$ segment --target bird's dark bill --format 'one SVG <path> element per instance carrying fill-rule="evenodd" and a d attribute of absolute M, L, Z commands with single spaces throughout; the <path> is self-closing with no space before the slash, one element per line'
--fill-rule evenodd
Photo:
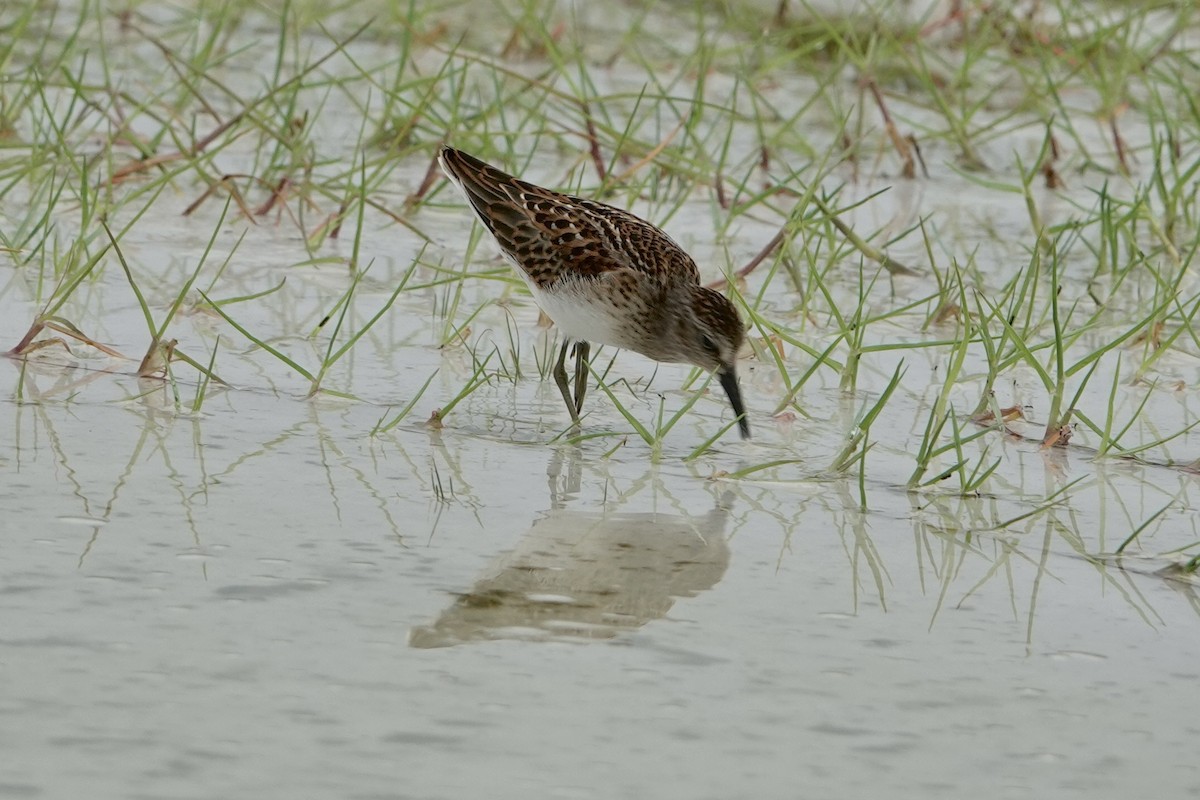
<path fill-rule="evenodd" d="M 728 397 L 734 412 L 737 417 L 741 438 L 746 439 L 750 438 L 750 431 L 741 396 L 740 389 L 735 371 L 731 369 L 723 369 L 718 372 L 718 378 Z"/>

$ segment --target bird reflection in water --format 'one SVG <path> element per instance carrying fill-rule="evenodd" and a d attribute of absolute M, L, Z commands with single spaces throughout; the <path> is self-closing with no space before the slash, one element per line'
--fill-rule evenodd
<path fill-rule="evenodd" d="M 436 648 L 475 641 L 501 639 L 542 640 L 608 639 L 665 616 L 679 597 L 691 597 L 716 585 L 728 568 L 729 552 L 725 534 L 729 513 L 726 494 L 706 513 L 697 516 L 656 513 L 592 513 L 569 510 L 563 497 L 579 491 L 580 465 L 576 454 L 569 455 L 568 474 L 560 479 L 563 455 L 556 451 L 550 465 L 551 509 L 538 519 L 513 551 L 500 555 L 468 592 L 463 593 L 430 625 L 412 629 L 408 643 L 415 648 Z"/>

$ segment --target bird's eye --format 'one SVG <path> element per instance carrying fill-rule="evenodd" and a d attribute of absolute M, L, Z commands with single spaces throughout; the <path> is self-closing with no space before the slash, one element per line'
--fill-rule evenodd
<path fill-rule="evenodd" d="M 701 342 L 702 348 L 707 352 L 714 355 L 719 355 L 719 349 L 713 339 L 707 335 L 702 335 Z"/>

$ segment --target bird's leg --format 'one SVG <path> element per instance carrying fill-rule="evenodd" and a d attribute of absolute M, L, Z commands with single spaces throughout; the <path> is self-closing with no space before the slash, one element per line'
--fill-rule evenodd
<path fill-rule="evenodd" d="M 574 401 L 577 414 L 582 414 L 582 405 L 587 388 L 588 368 L 588 359 L 591 345 L 585 341 L 577 341 L 574 346 L 574 353 L 576 361 L 575 368 L 575 386 Z"/>
<path fill-rule="evenodd" d="M 573 424 L 577 425 L 579 420 L 578 411 L 571 395 L 566 373 L 565 364 L 566 357 L 570 342 L 565 340 L 561 347 L 553 372 L 553 376 L 570 414 Z"/>

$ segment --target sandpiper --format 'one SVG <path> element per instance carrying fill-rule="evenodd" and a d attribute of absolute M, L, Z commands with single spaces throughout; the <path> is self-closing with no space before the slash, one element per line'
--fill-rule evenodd
<path fill-rule="evenodd" d="M 720 293 L 701 285 L 696 264 L 663 230 L 627 212 L 600 202 L 559 193 L 520 180 L 461 151 L 444 146 L 439 159 L 443 171 L 459 189 L 529 287 L 536 303 L 562 331 L 564 338 L 553 374 L 573 422 L 578 423 L 587 384 L 587 361 L 591 342 L 632 350 L 659 362 L 691 363 L 716 374 L 731 403 L 743 439 L 751 436 L 734 367 L 745 331 L 733 303 Z M 572 343 L 576 360 L 573 394 L 566 376 L 565 359 Z"/>

